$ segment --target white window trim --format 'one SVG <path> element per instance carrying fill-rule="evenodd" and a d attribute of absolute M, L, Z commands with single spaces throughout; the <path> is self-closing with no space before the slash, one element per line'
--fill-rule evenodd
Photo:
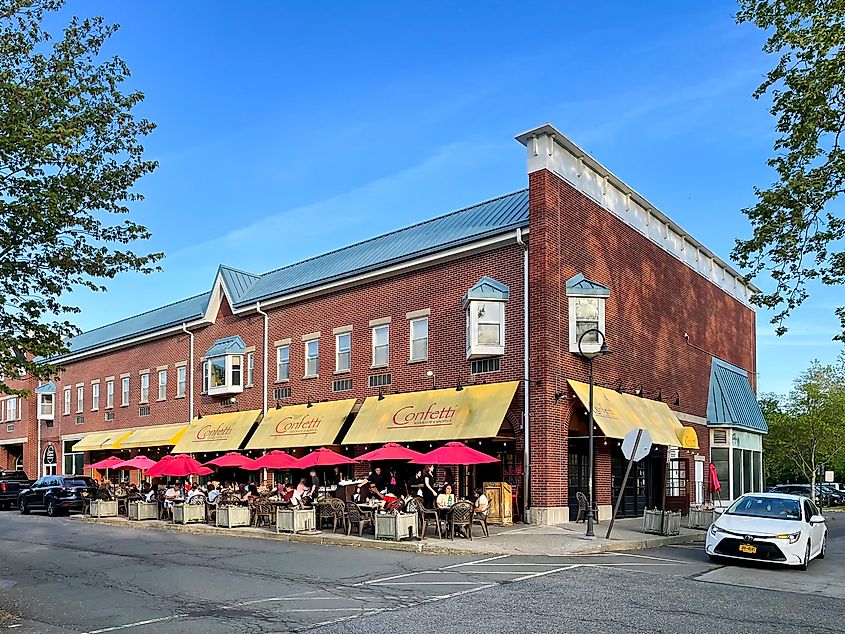
<path fill-rule="evenodd" d="M 91 412 L 100 410 L 100 386 L 99 382 L 93 382 L 91 386 L 92 394 Z"/>
<path fill-rule="evenodd" d="M 352 344 L 351 339 L 351 330 L 349 331 L 339 332 L 335 334 L 335 374 L 351 373 L 351 348 Z M 348 367 L 343 369 L 339 367 L 340 356 L 341 352 L 340 347 L 340 339 L 343 337 L 348 338 L 349 343 L 347 352 L 349 356 Z"/>
<path fill-rule="evenodd" d="M 290 378 L 290 343 L 288 339 L 288 343 L 281 343 L 276 346 L 276 383 L 288 382 Z M 287 376 L 282 379 L 280 370 L 281 362 L 280 357 L 282 348 L 287 350 Z"/>
<path fill-rule="evenodd" d="M 255 351 L 248 351 L 245 355 L 242 371 L 244 374 L 243 381 L 244 379 L 244 387 L 254 387 L 254 375 Z"/>
<path fill-rule="evenodd" d="M 468 333 L 467 350 L 467 360 L 473 360 L 488 357 L 501 356 L 505 354 L 506 334 L 506 302 L 494 299 L 474 299 L 467 302 L 465 313 Z M 476 305 L 480 303 L 496 303 L 501 304 L 501 320 L 499 324 L 499 345 L 480 345 L 478 341 L 478 328 L 479 324 Z M 496 322 L 483 322 L 487 324 Z"/>
<path fill-rule="evenodd" d="M 242 392 L 244 387 L 244 354 L 228 354 L 213 357 L 205 360 L 205 364 L 208 377 L 208 389 L 207 394 L 212 395 L 235 394 Z M 224 383 L 216 386 L 211 386 L 211 362 L 222 358 L 224 361 Z M 240 379 L 236 385 L 233 381 L 233 369 L 235 365 L 240 365 Z M 239 359 L 239 364 L 235 364 L 235 359 Z"/>
<path fill-rule="evenodd" d="M 568 320 L 569 342 L 569 352 L 579 354 L 578 343 L 576 334 L 577 330 L 576 299 L 597 299 L 599 303 L 598 328 L 603 334 L 606 333 L 605 324 L 605 312 L 606 298 L 593 295 L 568 295 Z M 601 346 L 601 340 L 597 343 L 590 343 L 584 342 L 581 347 L 585 353 L 591 353 L 598 352 Z"/>
<path fill-rule="evenodd" d="M 77 385 L 77 408 L 76 413 L 80 414 L 84 413 L 84 385 Z"/>
<path fill-rule="evenodd" d="M 139 382 L 139 404 L 149 404 L 149 371 L 146 372 L 141 372 Z M 145 398 L 144 394 L 145 388 L 147 393 Z M 146 381 L 146 387 L 144 386 Z"/>
<path fill-rule="evenodd" d="M 427 361 L 429 357 L 430 329 L 430 319 L 428 315 L 421 315 L 408 319 L 409 331 L 409 362 Z M 425 339 L 426 343 L 425 354 L 423 357 L 413 357 L 414 347 L 413 331 L 415 323 L 423 320 L 427 321 L 426 335 Z"/>
<path fill-rule="evenodd" d="M 64 387 L 63 406 L 63 415 L 71 415 L 72 396 L 71 387 Z"/>
<path fill-rule="evenodd" d="M 390 321 L 383 323 L 378 323 L 371 327 L 371 368 L 385 368 L 390 366 Z M 385 345 L 387 349 L 387 361 L 383 364 L 376 364 L 376 331 L 383 329 L 387 332 L 387 340 Z M 379 322 L 383 320 L 374 320 L 370 323 Z"/>
<path fill-rule="evenodd" d="M 176 367 L 177 383 L 176 398 L 183 398 L 186 396 L 187 388 L 187 365 L 177 365 Z M 184 377 L 180 380 L 180 375 Z"/>
<path fill-rule="evenodd" d="M 121 377 L 121 407 L 128 407 L 131 399 L 131 379 L 128 375 Z M 124 384 L 126 385 L 126 389 L 124 389 Z"/>
<path fill-rule="evenodd" d="M 308 339 L 303 339 L 305 350 L 305 359 L 304 357 L 305 373 L 304 378 L 315 378 L 319 376 L 319 337 L 313 337 Z M 309 374 L 308 371 L 309 360 L 314 359 L 316 364 L 315 372 Z M 309 348 L 312 344 L 316 344 L 317 349 L 317 353 L 315 357 L 309 357 Z"/>
<path fill-rule="evenodd" d="M 166 368 L 157 370 L 158 380 L 158 396 L 157 401 L 165 401 L 167 398 L 167 392 L 168 372 Z M 164 383 L 162 383 L 162 376 L 164 379 Z"/>
<path fill-rule="evenodd" d="M 38 420 L 54 420 L 56 408 L 56 393 L 51 394 L 38 394 L 37 403 L 37 416 Z M 45 402 L 46 397 L 50 397 L 51 409 L 49 413 L 42 412 L 43 405 Z"/>
<path fill-rule="evenodd" d="M 114 405 L 114 378 L 106 380 L 106 409 L 112 409 Z"/>

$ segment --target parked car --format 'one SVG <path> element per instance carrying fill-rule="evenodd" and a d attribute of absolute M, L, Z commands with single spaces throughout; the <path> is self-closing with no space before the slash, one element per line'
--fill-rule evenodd
<path fill-rule="evenodd" d="M 93 498 L 96 492 L 96 484 L 91 478 L 77 475 L 55 476 L 42 477 L 34 482 L 32 486 L 20 492 L 18 498 L 18 507 L 21 514 L 27 515 L 33 510 L 45 510 L 48 516 L 54 516 L 72 511 L 81 511 L 83 506 L 83 499 L 88 496 Z"/>
<path fill-rule="evenodd" d="M 845 495 L 841 492 L 832 489 L 826 485 L 820 484 L 816 484 L 816 501 L 822 506 L 837 506 L 845 504 Z M 777 485 L 769 488 L 769 492 L 799 495 L 807 497 L 811 497 L 811 485 L 807 484 L 786 484 L 784 485 Z"/>
<path fill-rule="evenodd" d="M 707 531 L 705 550 L 710 559 L 729 558 L 771 562 L 800 567 L 804 571 L 813 558 L 823 559 L 826 554 L 827 528 L 824 518 L 813 501 L 805 496 L 774 493 L 755 493 L 742 496 L 725 511 L 719 515 Z"/>
<path fill-rule="evenodd" d="M 840 506 L 845 504 L 845 492 L 839 490 L 827 483 L 823 483 L 821 484 L 817 484 L 817 496 L 825 497 L 827 500 L 827 506 Z"/>
<path fill-rule="evenodd" d="M 5 470 L 0 470 L 0 510 L 15 506 L 17 503 L 18 496 L 20 491 L 29 487 L 33 482 L 23 471 Z"/>

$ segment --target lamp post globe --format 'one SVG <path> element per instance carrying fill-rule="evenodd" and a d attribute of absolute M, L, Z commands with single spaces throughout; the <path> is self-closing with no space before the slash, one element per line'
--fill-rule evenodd
<path fill-rule="evenodd" d="M 578 339 L 578 353 L 589 361 L 589 393 L 588 416 L 588 499 L 586 521 L 586 538 L 595 538 L 594 528 L 595 512 L 594 491 L 594 421 L 593 410 L 594 400 L 593 396 L 594 388 L 594 381 L 593 362 L 596 357 L 611 353 L 607 346 L 604 333 L 597 328 L 591 328 L 581 333 Z M 584 352 L 583 345 L 585 337 L 591 333 L 596 333 L 596 339 L 602 343 L 597 349 Z"/>

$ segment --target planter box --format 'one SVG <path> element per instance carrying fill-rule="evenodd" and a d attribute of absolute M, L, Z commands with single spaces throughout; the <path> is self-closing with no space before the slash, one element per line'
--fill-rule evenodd
<path fill-rule="evenodd" d="M 90 516 L 99 518 L 108 517 L 118 517 L 118 504 L 117 500 L 92 500 L 90 504 Z"/>
<path fill-rule="evenodd" d="M 242 526 L 249 526 L 251 518 L 250 509 L 244 506 L 223 506 L 217 508 L 216 515 L 216 526 L 230 528 Z"/>
<path fill-rule="evenodd" d="M 128 518 L 131 520 L 137 520 L 158 519 L 159 508 L 156 502 L 133 501 L 128 503 Z"/>
<path fill-rule="evenodd" d="M 375 535 L 376 539 L 391 539 L 397 541 L 405 538 L 418 536 L 418 517 L 416 513 L 385 513 L 385 514 L 375 514 Z"/>
<path fill-rule="evenodd" d="M 643 519 L 643 532 L 653 534 L 672 535 L 676 535 L 680 533 L 680 520 L 681 516 L 680 512 L 666 511 L 664 518 L 664 513 L 659 510 L 646 510 Z"/>
<path fill-rule="evenodd" d="M 691 508 L 689 512 L 688 521 L 688 528 L 708 529 L 715 519 L 715 512 L 711 509 L 707 510 L 703 509 L 697 509 Z"/>
<path fill-rule="evenodd" d="M 174 523 L 181 523 L 181 524 L 206 522 L 206 511 L 205 504 L 174 504 L 172 508 L 173 514 L 173 519 Z"/>
<path fill-rule="evenodd" d="M 317 525 L 315 508 L 309 509 L 277 509 L 276 514 L 276 532 L 290 532 L 294 533 L 316 529 Z"/>

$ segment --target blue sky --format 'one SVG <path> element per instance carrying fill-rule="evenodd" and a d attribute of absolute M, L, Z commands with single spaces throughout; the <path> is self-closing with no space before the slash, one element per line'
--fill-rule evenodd
<path fill-rule="evenodd" d="M 137 186 L 147 199 L 135 209 L 135 218 L 153 230 L 150 250 L 165 250 L 164 272 L 151 277 L 125 274 L 111 283 L 108 295 L 77 292 L 72 299 L 84 310 L 75 321 L 85 330 L 209 289 L 218 263 L 261 272 L 526 186 L 524 148 L 512 139 L 518 133 L 550 121 L 714 251 L 727 259 L 735 237 L 749 232 L 740 209 L 753 201 L 752 187 L 772 180 L 765 163 L 772 145 L 772 122 L 764 105 L 750 96 L 773 61 L 760 52 L 764 35 L 752 27 L 734 25 L 735 3 L 720 0 L 692 5 L 674 2 L 577 4 L 556 2 L 482 3 L 283 3 L 117 2 L 70 0 L 64 13 L 100 14 L 122 26 L 108 47 L 132 68 L 131 86 L 147 94 L 138 112 L 159 124 L 144 145 L 161 166 Z M 786 391 L 796 373 L 815 358 L 831 362 L 843 347 L 831 341 L 838 325 L 833 313 L 842 289 L 820 288 L 789 322 L 790 334 L 777 338 L 765 312 L 758 312 L 759 385 L 762 391 Z"/>

